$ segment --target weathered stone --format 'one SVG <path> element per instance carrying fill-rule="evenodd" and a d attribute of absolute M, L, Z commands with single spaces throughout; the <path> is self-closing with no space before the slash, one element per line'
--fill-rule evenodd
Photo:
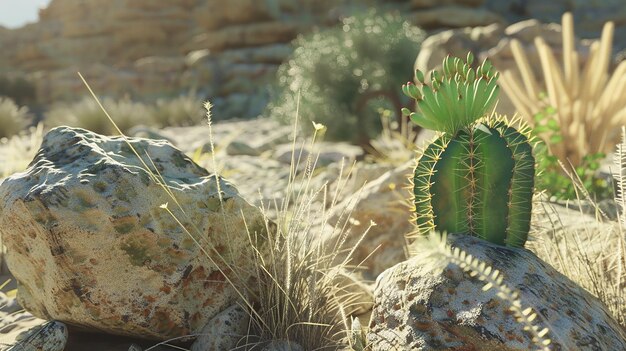
<path fill-rule="evenodd" d="M 483 292 L 484 282 L 472 277 L 457 266 L 450 263 L 443 271 L 432 270 L 419 256 L 392 267 L 379 276 L 374 294 L 375 304 L 367 338 L 373 351 L 394 349 L 407 350 L 473 349 L 478 350 L 525 350 L 538 349 L 521 323 L 517 322 L 510 310 L 510 302 L 500 299 L 495 288 Z M 448 237 L 452 246 L 458 247 L 500 272 L 507 286 L 519 292 L 523 308 L 532 307 L 539 316 L 534 322 L 551 329 L 545 337 L 551 339 L 553 350 L 626 350 L 626 334 L 599 300 L 539 259 L 528 250 L 502 247 L 467 235 L 452 236 Z"/>
<path fill-rule="evenodd" d="M 261 153 L 269 151 L 276 145 L 288 142 L 289 137 L 292 133 L 291 127 L 282 125 L 275 125 L 271 122 L 266 124 L 272 129 L 259 130 L 252 133 L 242 134 L 229 143 L 226 147 L 226 152 L 230 155 L 242 155 L 259 156 Z"/>
<path fill-rule="evenodd" d="M 205 327 L 200 331 L 199 336 L 191 347 L 191 351 L 211 351 L 234 350 L 242 339 L 248 334 L 250 321 L 250 316 L 243 308 L 238 305 L 233 305 L 211 319 Z"/>
<path fill-rule="evenodd" d="M 58 321 L 52 321 L 33 328 L 25 332 L 18 337 L 17 343 L 10 347 L 7 351 L 63 351 L 67 342 L 68 337 L 68 333 L 66 325 Z"/>
<path fill-rule="evenodd" d="M 211 30 L 230 25 L 248 23 L 258 21 L 264 21 L 272 19 L 279 15 L 280 9 L 275 1 L 267 0 L 230 0 L 226 2 L 220 1 L 205 1 L 194 10 L 194 17 L 200 26 L 206 30 Z"/>
<path fill-rule="evenodd" d="M 185 57 L 145 57 L 134 62 L 134 66 L 137 71 L 141 74 L 145 75 L 150 74 L 179 73 L 184 70 L 185 66 Z"/>
<path fill-rule="evenodd" d="M 477 7 L 482 5 L 486 0 L 411 0 L 411 8 L 418 9 L 429 8 L 442 5 L 461 5 L 473 7 Z"/>
<path fill-rule="evenodd" d="M 345 247 L 354 247 L 373 221 L 376 225 L 371 227 L 364 240 L 355 249 L 352 259 L 353 264 L 362 263 L 366 278 L 373 279 L 386 269 L 406 259 L 405 247 L 406 243 L 405 236 L 416 229 L 411 222 L 410 201 L 413 192 L 409 189 L 411 176 L 415 163 L 412 161 L 384 174 L 377 179 L 367 183 L 362 190 L 355 190 L 353 196 L 346 199 L 336 207 L 336 211 L 330 215 L 329 221 L 330 225 L 336 225 L 348 215 L 350 224 L 346 240 Z M 338 239 L 338 233 L 328 232 L 329 236 L 322 239 L 328 246 L 333 247 Z M 348 209 L 346 214 L 344 208 Z"/>
<path fill-rule="evenodd" d="M 205 48 L 214 51 L 220 51 L 231 48 L 237 48 L 264 45 L 275 43 L 285 43 L 295 38 L 298 32 L 298 28 L 297 23 L 281 21 L 270 22 L 254 23 L 227 27 L 208 33 L 203 33 L 195 36 L 187 46 L 191 50 L 196 50 Z"/>
<path fill-rule="evenodd" d="M 363 148 L 347 143 L 339 142 L 335 143 L 325 142 L 316 142 L 312 147 L 309 142 L 301 148 L 300 144 L 295 151 L 296 157 L 300 157 L 303 165 L 307 157 L 312 157 L 317 160 L 317 166 L 324 166 L 344 160 L 345 164 L 350 164 L 355 160 L 363 155 Z M 293 148 L 293 144 L 290 143 L 276 146 L 273 158 L 286 164 L 290 164 L 292 160 Z"/>
<path fill-rule="evenodd" d="M 453 5 L 443 6 L 425 10 L 414 11 L 411 15 L 411 20 L 413 24 L 426 29 L 445 27 L 458 27 L 483 26 L 491 24 L 504 22 L 501 16 L 482 8 L 472 8 Z"/>
<path fill-rule="evenodd" d="M 129 142 L 140 155 L 149 155 L 155 164 L 145 159 L 176 198 L 175 202 L 155 181 L 122 138 L 101 136 L 81 129 L 59 127 L 46 134 L 39 153 L 27 171 L 8 177 L 0 187 L 0 232 L 7 247 L 7 262 L 18 283 L 19 303 L 36 316 L 60 320 L 89 329 L 93 328 L 110 333 L 160 339 L 196 333 L 214 316 L 233 303 L 238 297 L 224 275 L 232 273 L 235 261 L 238 268 L 237 275 L 244 282 L 251 277 L 243 273 L 250 264 L 250 244 L 246 227 L 251 233 L 264 231 L 264 221 L 259 210 L 247 203 L 229 183 L 220 178 L 218 188 L 215 177 L 166 142 L 130 138 Z M 160 206 L 169 203 L 172 212 L 190 229 L 190 235 Z"/>

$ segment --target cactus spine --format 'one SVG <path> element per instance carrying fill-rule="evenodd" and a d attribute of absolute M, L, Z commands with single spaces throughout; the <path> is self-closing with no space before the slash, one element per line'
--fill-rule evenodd
<path fill-rule="evenodd" d="M 425 85 L 422 72 L 416 71 L 416 77 L 421 87 L 408 83 L 403 86 L 404 93 L 417 101 L 418 112 L 402 111 L 420 126 L 442 132 L 434 141 L 426 147 L 416 166 L 414 180 L 414 192 L 418 231 L 423 234 L 434 229 L 443 232 L 464 232 L 501 245 L 523 247 L 529 233 L 534 181 L 534 160 L 527 127 L 521 126 L 517 130 L 504 118 L 486 117 L 496 100 L 498 92 L 497 80 L 498 75 L 487 60 L 475 70 L 470 68 L 473 58 L 470 53 L 465 64 L 461 59 L 448 57 L 444 59 L 442 72 L 433 71 L 431 85 Z"/>

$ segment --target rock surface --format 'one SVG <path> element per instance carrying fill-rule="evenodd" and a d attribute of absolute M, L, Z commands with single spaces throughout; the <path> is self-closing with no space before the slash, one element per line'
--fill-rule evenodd
<path fill-rule="evenodd" d="M 216 178 L 166 142 L 141 139 L 129 139 L 140 155 L 149 154 L 158 172 L 184 211 L 184 216 L 174 202 L 143 167 L 124 140 L 119 137 L 105 137 L 80 129 L 61 127 L 52 130 L 46 135 L 39 152 L 27 171 L 7 178 L 0 187 L 0 233 L 8 250 L 5 260 L 18 282 L 18 298 L 21 305 L 38 317 L 60 320 L 74 325 L 115 334 L 163 339 L 199 332 L 211 318 L 233 303 L 238 296 L 227 282 L 224 274 L 231 274 L 234 262 L 244 270 L 250 263 L 250 245 L 244 219 L 251 233 L 264 231 L 264 222 L 259 210 L 246 202 L 230 184 L 220 178 L 219 186 L 224 202 L 222 211 L 216 185 Z M 194 241 L 161 205 L 168 203 L 172 212 L 186 225 L 209 255 L 205 255 Z M 238 271 L 237 277 L 244 284 L 250 277 Z"/>
<path fill-rule="evenodd" d="M 236 348 L 241 340 L 245 344 L 245 338 L 248 333 L 250 322 L 250 315 L 241 307 L 236 304 L 226 309 L 216 316 L 201 330 L 197 339 L 192 345 L 190 351 L 211 351 L 232 350 Z"/>
<path fill-rule="evenodd" d="M 427 263 L 416 257 L 387 270 L 378 278 L 374 296 L 375 302 L 368 337 L 373 351 L 394 349 L 411 350 L 468 349 L 483 350 L 529 350 L 537 348 L 509 310 L 511 304 L 497 297 L 495 288 L 482 292 L 485 283 L 471 277 L 457 266 L 451 264 L 439 272 L 430 270 Z M 539 314 L 536 323 L 551 328 L 546 337 L 551 339 L 553 348 L 560 350 L 626 350 L 626 334 L 619 324 L 614 320 L 601 302 L 525 249 L 513 249 L 494 245 L 470 236 L 450 236 L 450 244 L 463 250 L 501 272 L 507 286 L 519 292 L 522 308 L 531 307 Z"/>
<path fill-rule="evenodd" d="M 18 336 L 18 342 L 7 350 L 12 351 L 64 351 L 68 338 L 68 333 L 67 326 L 63 323 L 56 321 L 51 321 L 35 327 Z"/>
<path fill-rule="evenodd" d="M 411 222 L 410 201 L 413 192 L 409 189 L 410 183 L 409 179 L 414 167 L 414 162 L 412 161 L 385 173 L 376 179 L 369 181 L 360 189 L 354 189 L 354 195 L 347 198 L 336 207 L 329 220 L 330 225 L 340 225 L 345 216 L 349 217 L 350 226 L 345 247 L 355 247 L 372 221 L 376 224 L 370 228 L 365 238 L 355 249 L 352 259 L 353 264 L 362 264 L 366 278 L 373 280 L 386 269 L 406 259 L 405 247 L 406 243 L 405 236 L 416 229 Z M 326 244 L 333 247 L 338 239 L 337 232 L 328 231 L 328 236 L 323 238 Z"/>
<path fill-rule="evenodd" d="M 39 12 L 39 21 L 17 29 L 0 31 L 0 69 L 0 73 L 25 76 L 36 84 L 38 102 L 47 103 L 64 99 L 72 99 L 85 94 L 84 86 L 76 74 L 78 69 L 95 90 L 113 97 L 133 96 L 148 99 L 193 90 L 212 99 L 216 118 L 253 117 L 261 113 L 270 97 L 270 85 L 274 82 L 278 66 L 287 59 L 293 49 L 288 43 L 299 34 L 309 32 L 312 28 L 336 25 L 341 17 L 363 10 L 366 6 L 342 1 L 296 0 L 198 0 L 174 0 L 156 3 L 150 0 L 115 0 L 103 6 L 100 0 L 54 0 Z M 501 20 L 500 16 L 481 6 L 483 0 L 447 0 L 443 1 L 421 0 L 377 0 L 385 9 L 403 11 L 414 24 L 434 29 L 487 24 Z"/>

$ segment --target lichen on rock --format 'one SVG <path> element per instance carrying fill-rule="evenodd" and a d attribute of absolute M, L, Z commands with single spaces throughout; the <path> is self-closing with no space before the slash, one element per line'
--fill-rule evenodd
<path fill-rule="evenodd" d="M 26 171 L 7 178 L 0 187 L 0 233 L 8 249 L 6 260 L 18 283 L 20 304 L 38 317 L 63 321 L 78 326 L 116 334 L 162 339 L 199 332 L 208 321 L 240 297 L 228 279 L 241 286 L 253 278 L 243 272 L 252 271 L 251 237 L 263 241 L 265 225 L 261 212 L 242 198 L 232 185 L 197 165 L 168 142 L 136 138 L 106 137 L 81 129 L 58 127 L 47 133 L 36 157 Z M 168 203 L 169 209 L 183 224 L 184 228 L 160 205 Z M 166 184 L 175 201 L 157 182 Z M 133 149 L 143 158 L 141 162 Z"/>
<path fill-rule="evenodd" d="M 528 350 L 539 349 L 532 339 L 531 335 L 524 330 L 524 324 L 517 321 L 510 309 L 511 302 L 500 299 L 495 288 L 483 292 L 485 282 L 471 276 L 458 266 L 450 264 L 443 270 L 433 270 L 419 257 L 414 257 L 387 270 L 379 276 L 374 294 L 374 306 L 367 339 L 372 351 L 393 349 L 404 350 Z M 537 323 L 549 328 L 549 333 L 545 336 L 551 340 L 551 350 L 626 350 L 626 333 L 599 300 L 535 256 L 532 252 L 524 249 L 503 247 L 466 235 L 451 235 L 447 238 L 452 246 L 457 247 L 490 266 L 500 271 L 506 285 L 518 292 L 523 308 L 531 307 L 538 314 Z"/>

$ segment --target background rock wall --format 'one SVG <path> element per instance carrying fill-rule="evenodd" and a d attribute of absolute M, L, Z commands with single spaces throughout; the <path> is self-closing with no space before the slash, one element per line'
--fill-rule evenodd
<path fill-rule="evenodd" d="M 605 20 L 615 20 L 617 26 L 616 39 L 626 30 L 626 6 L 619 0 L 588 1 L 578 0 L 370 0 L 366 1 L 298 0 L 174 0 L 163 2 L 148 0 L 110 0 L 104 7 L 100 0 L 52 0 L 49 6 L 41 10 L 39 22 L 14 30 L 0 29 L 0 75 L 25 76 L 36 84 L 37 102 L 47 104 L 61 100 L 75 100 L 87 93 L 76 72 L 80 71 L 99 95 L 117 97 L 128 96 L 139 99 L 150 99 L 193 91 L 213 100 L 216 118 L 251 117 L 261 113 L 269 98 L 278 66 L 287 59 L 292 50 L 289 42 L 300 33 L 306 33 L 314 28 L 333 25 L 343 16 L 371 6 L 402 13 L 414 24 L 433 32 L 445 29 L 472 26 L 482 26 L 494 23 L 506 24 L 530 17 L 558 23 L 563 11 L 573 11 L 577 20 L 577 33 L 587 36 L 597 36 Z M 619 48 L 626 46 L 626 38 L 615 44 Z"/>

